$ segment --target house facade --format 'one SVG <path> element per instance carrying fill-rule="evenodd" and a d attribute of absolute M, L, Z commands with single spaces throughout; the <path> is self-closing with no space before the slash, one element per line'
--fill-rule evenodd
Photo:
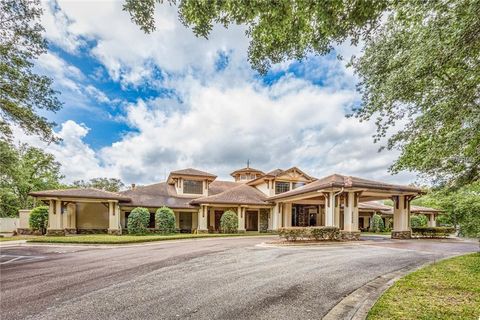
<path fill-rule="evenodd" d="M 121 234 L 126 227 L 129 213 L 136 207 L 147 207 L 151 214 L 149 228 L 155 228 L 154 212 L 162 206 L 170 207 L 176 215 L 177 228 L 182 232 L 192 232 L 203 233 L 220 231 L 220 218 L 227 209 L 237 212 L 239 232 L 252 231 L 275 231 L 282 227 L 307 226 L 337 226 L 346 238 L 358 238 L 359 230 L 369 224 L 369 218 L 376 211 L 393 216 L 393 227 L 392 238 L 407 238 L 411 235 L 409 223 L 411 210 L 410 201 L 419 196 L 422 191 L 416 187 L 392 184 L 337 174 L 318 179 L 311 176 L 296 167 L 285 170 L 277 169 L 267 173 L 248 167 L 231 172 L 232 181 L 220 181 L 214 174 L 190 168 L 171 172 L 165 182 L 142 186 L 133 185 L 130 189 L 116 193 L 93 189 L 70 189 L 33 192 L 29 195 L 49 205 L 49 225 L 46 233 L 59 235 L 75 233 L 102 233 Z M 19 233 L 28 232 L 28 211 L 22 211 L 20 219 Z M 387 214 L 388 209 L 375 201 L 390 199 L 395 203 Z"/>

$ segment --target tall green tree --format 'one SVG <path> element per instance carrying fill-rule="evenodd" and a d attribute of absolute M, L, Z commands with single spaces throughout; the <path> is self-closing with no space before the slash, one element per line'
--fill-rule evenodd
<path fill-rule="evenodd" d="M 11 216 L 18 215 L 18 209 L 31 208 L 33 204 L 33 200 L 28 195 L 28 193 L 34 191 L 59 188 L 61 186 L 60 181 L 63 177 L 60 173 L 60 164 L 54 160 L 53 155 L 46 153 L 42 150 L 37 148 L 31 147 L 25 144 L 15 147 L 4 141 L 0 141 L 0 180 L 0 217 Z"/>
<path fill-rule="evenodd" d="M 94 178 L 87 181 L 81 180 L 77 180 L 73 182 L 73 187 L 82 188 L 94 188 L 112 192 L 117 192 L 121 190 L 121 189 L 125 187 L 124 183 L 119 179 L 115 178 L 108 178 L 103 177 L 99 178 Z"/>
<path fill-rule="evenodd" d="M 43 116 L 39 115 L 39 110 L 54 111 L 61 109 L 61 104 L 52 88 L 52 80 L 48 77 L 36 74 L 33 70 L 34 60 L 47 51 L 47 44 L 42 35 L 44 29 L 39 22 L 42 12 L 39 0 L 1 0 L 0 5 L 0 139 L 7 140 L 12 139 L 12 125 L 20 126 L 27 134 L 37 135 L 46 141 L 56 140 L 51 128 L 55 124 L 50 122 Z"/>
<path fill-rule="evenodd" d="M 436 179 L 438 183 L 463 184 L 478 180 L 480 176 L 480 34 L 480 0 L 437 0 L 433 1 L 413 0 L 340 0 L 318 1 L 292 0 L 251 0 L 247 1 L 225 0 L 200 1 L 194 0 L 125 0 L 124 10 L 130 13 L 133 21 L 145 32 L 152 32 L 155 28 L 154 14 L 157 3 L 177 4 L 180 21 L 186 26 L 192 28 L 195 35 L 207 38 L 215 23 L 227 27 L 232 24 L 245 24 L 250 42 L 248 54 L 252 67 L 262 73 L 267 72 L 271 65 L 288 59 L 302 59 L 311 54 L 325 54 L 333 50 L 334 45 L 350 39 L 354 45 L 360 40 L 364 43 L 364 51 L 361 56 L 352 60 L 351 64 L 360 78 L 359 90 L 362 94 L 362 104 L 354 113 L 361 120 L 376 119 L 377 129 L 374 141 L 379 141 L 396 125 L 400 125 L 399 131 L 388 138 L 387 149 L 400 149 L 401 156 L 391 169 L 394 173 L 403 170 L 414 170 Z"/>

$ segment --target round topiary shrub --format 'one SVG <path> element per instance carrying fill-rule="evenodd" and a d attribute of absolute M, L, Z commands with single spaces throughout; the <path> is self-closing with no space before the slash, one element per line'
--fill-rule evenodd
<path fill-rule="evenodd" d="M 370 231 L 373 232 L 382 232 L 384 229 L 384 224 L 383 220 L 380 215 L 376 214 L 375 213 L 372 217 L 370 227 Z"/>
<path fill-rule="evenodd" d="M 155 218 L 156 230 L 157 228 L 160 233 L 172 233 L 176 232 L 176 219 L 173 210 L 167 207 L 163 206 L 156 211 Z"/>
<path fill-rule="evenodd" d="M 48 217 L 49 207 L 45 206 L 40 206 L 33 209 L 32 210 L 29 217 L 29 224 L 30 228 L 34 230 L 39 230 L 44 235 L 48 225 Z"/>
<path fill-rule="evenodd" d="M 238 232 L 238 219 L 237 215 L 234 211 L 230 210 L 226 211 L 225 211 L 221 217 L 220 222 L 221 232 L 224 233 L 234 233 Z"/>
<path fill-rule="evenodd" d="M 421 214 L 417 215 L 414 215 L 410 217 L 410 221 L 412 229 L 413 228 L 418 228 L 427 227 L 428 225 L 428 219 L 425 215 Z"/>
<path fill-rule="evenodd" d="M 149 224 L 150 216 L 148 209 L 140 207 L 136 207 L 138 208 L 133 209 L 128 216 L 127 225 L 127 229 L 129 234 L 143 234 L 147 233 L 147 228 Z"/>

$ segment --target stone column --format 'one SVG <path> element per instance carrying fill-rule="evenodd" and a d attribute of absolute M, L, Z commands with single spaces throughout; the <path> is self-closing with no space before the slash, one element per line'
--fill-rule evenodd
<path fill-rule="evenodd" d="M 280 222 L 279 216 L 280 218 L 280 210 L 281 205 L 280 203 L 276 203 L 275 207 L 273 208 L 272 217 L 272 229 L 273 231 L 277 231 L 279 229 L 280 225 L 279 220 Z"/>
<path fill-rule="evenodd" d="M 393 229 L 391 237 L 398 239 L 406 239 L 411 238 L 411 230 L 409 226 L 409 216 L 410 216 L 409 212 L 410 208 L 408 196 L 394 196 L 392 199 L 394 203 L 393 212 Z"/>
<path fill-rule="evenodd" d="M 117 201 L 109 201 L 108 203 L 109 219 L 109 224 L 108 233 L 111 234 L 117 235 L 121 235 L 122 231 L 121 227 L 120 226 L 120 215 Z"/>
<path fill-rule="evenodd" d="M 62 207 L 62 201 L 58 200 L 51 199 L 49 203 L 49 219 L 47 231 L 47 235 L 65 235 L 65 232 L 63 228 L 63 220 L 61 211 Z"/>
<path fill-rule="evenodd" d="M 325 226 L 329 226 L 331 227 L 335 226 L 334 217 L 334 209 L 335 205 L 334 196 L 333 198 L 334 193 L 333 192 L 329 192 L 324 194 L 325 196 Z"/>
<path fill-rule="evenodd" d="M 238 224 L 238 232 L 240 233 L 244 233 L 246 232 L 245 225 L 245 208 L 239 206 L 237 210 Z"/>
<path fill-rule="evenodd" d="M 199 210 L 198 211 L 198 225 L 197 232 L 200 233 L 208 233 L 207 222 L 207 212 L 208 208 L 206 206 L 202 205 L 201 205 Z"/>

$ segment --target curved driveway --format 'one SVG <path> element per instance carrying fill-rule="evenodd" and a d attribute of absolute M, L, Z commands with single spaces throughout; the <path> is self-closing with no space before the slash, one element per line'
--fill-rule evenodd
<path fill-rule="evenodd" d="M 305 247 L 272 247 L 259 245 L 275 237 L 244 237 L 238 238 L 217 238 L 175 241 L 116 247 L 20 245 L 1 248 L 0 272 L 1 308 L 2 319 L 233 319 L 319 319 L 350 292 L 381 275 L 406 267 L 413 267 L 445 257 L 478 250 L 478 244 L 457 241 L 411 240 L 388 240 L 377 238 L 357 244 L 326 245 Z"/>

